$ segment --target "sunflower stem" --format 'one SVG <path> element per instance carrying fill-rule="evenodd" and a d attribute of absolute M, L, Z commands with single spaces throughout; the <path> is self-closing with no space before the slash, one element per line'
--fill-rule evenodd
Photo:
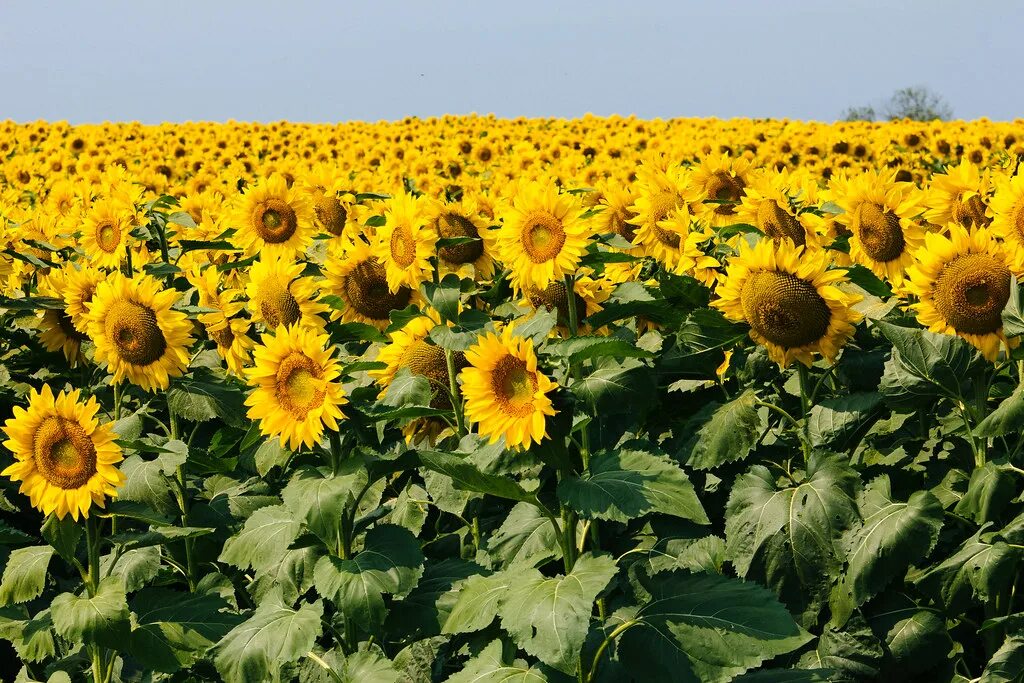
<path fill-rule="evenodd" d="M 113 418 L 115 422 L 120 420 L 121 416 L 123 393 L 123 383 L 115 383 L 113 391 L 114 393 L 114 401 Z"/>
<path fill-rule="evenodd" d="M 460 393 L 455 372 L 454 353 L 451 349 L 445 347 L 444 352 L 449 382 L 449 388 L 456 426 L 457 433 L 460 438 L 466 434 L 461 393 Z"/>
<path fill-rule="evenodd" d="M 340 433 L 333 430 L 329 432 L 330 449 L 329 453 L 330 457 L 330 463 L 332 476 L 337 475 L 340 462 L 342 459 L 342 454 L 340 437 Z"/>
<path fill-rule="evenodd" d="M 180 519 L 182 528 L 188 528 L 189 504 L 185 463 L 183 463 L 176 468 L 177 500 L 181 514 Z M 194 553 L 194 539 L 185 537 L 184 542 L 186 558 L 186 578 L 190 592 L 194 592 L 196 588 L 196 563 Z M 178 417 L 168 401 L 167 407 L 170 425 L 170 440 L 176 440 L 180 439 L 180 429 Z"/>
<path fill-rule="evenodd" d="M 131 245 L 129 243 L 126 248 L 125 272 L 126 276 L 130 278 L 134 276 L 134 272 L 131 249 Z"/>
<path fill-rule="evenodd" d="M 608 646 L 627 630 L 641 623 L 640 621 L 634 619 L 622 623 L 606 636 L 596 652 L 591 663 L 590 669 L 585 679 L 586 683 L 593 681 L 604 653 Z"/>
<path fill-rule="evenodd" d="M 88 517 L 85 521 L 88 567 L 86 589 L 90 598 L 94 598 L 98 590 L 100 575 L 100 564 L 99 555 L 101 535 L 97 525 L 97 517 Z M 106 676 L 104 670 L 104 650 L 98 645 L 92 645 L 91 650 L 92 670 L 94 683 L 104 683 Z"/>
<path fill-rule="evenodd" d="M 803 436 L 802 442 L 804 449 L 805 461 L 810 455 L 809 417 L 812 406 L 812 397 L 808 367 L 801 363 L 797 363 L 799 382 L 799 390 L 801 403 L 802 417 L 802 425 L 801 429 Z"/>

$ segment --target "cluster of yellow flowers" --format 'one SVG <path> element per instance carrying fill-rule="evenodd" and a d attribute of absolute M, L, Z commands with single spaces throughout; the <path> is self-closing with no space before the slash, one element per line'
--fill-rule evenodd
<path fill-rule="evenodd" d="M 1024 271 L 1024 174 L 1017 171 L 1024 150 L 1022 122 L 917 122 L 821 124 L 781 121 L 606 118 L 510 120 L 476 116 L 335 125 L 269 124 L 98 125 L 0 123 L 0 292 L 7 299 L 39 300 L 39 342 L 75 364 L 105 365 L 112 380 L 155 391 L 187 372 L 198 342 L 218 351 L 227 372 L 249 381 L 249 416 L 293 447 L 312 445 L 343 418 L 341 372 L 329 334 L 337 322 L 366 324 L 390 335 L 390 343 L 372 349 L 380 363 L 370 374 L 385 389 L 402 366 L 445 388 L 459 371 L 467 418 L 484 435 L 523 447 L 544 438 L 554 383 L 539 370 L 532 342 L 515 336 L 515 321 L 540 308 L 557 313 L 557 334 L 606 333 L 585 324 L 625 282 L 649 285 L 651 265 L 700 282 L 726 318 L 750 324 L 751 336 L 781 365 L 835 358 L 861 318 L 862 289 L 850 282 L 850 268 L 869 271 L 931 330 L 962 336 L 993 360 L 1006 345 L 1000 313 L 1010 297 L 1012 277 Z M 513 321 L 463 353 L 440 350 L 429 335 L 441 319 L 429 308 L 422 286 L 450 273 L 486 286 L 508 286 Z M 68 407 L 75 399 L 33 394 L 31 413 L 80 455 L 93 475 L 112 459 L 96 455 L 110 439 Z M 71 467 L 73 456 L 46 466 L 29 447 L 18 416 L 7 428 L 18 463 L 5 472 L 28 483 L 35 469 Z M 411 308 L 404 327 L 394 324 L 393 313 Z M 97 478 L 93 498 L 117 478 Z M 409 437 L 437 436 L 431 427 Z"/>

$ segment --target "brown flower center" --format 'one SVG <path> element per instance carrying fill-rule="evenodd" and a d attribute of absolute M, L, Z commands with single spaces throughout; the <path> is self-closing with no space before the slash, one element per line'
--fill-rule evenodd
<path fill-rule="evenodd" d="M 510 354 L 503 357 L 493 368 L 491 378 L 491 386 L 497 405 L 502 413 L 521 418 L 531 415 L 534 411 L 533 398 L 537 390 L 538 385 L 536 373 L 528 371 L 525 361 Z"/>
<path fill-rule="evenodd" d="M 739 202 L 744 194 L 745 183 L 740 177 L 732 175 L 725 171 L 717 171 L 710 178 L 707 185 L 707 194 L 710 199 L 729 202 L 715 205 L 714 212 L 720 215 L 731 215 L 735 213 L 735 202 Z"/>
<path fill-rule="evenodd" d="M 107 313 L 105 321 L 105 333 L 116 349 L 119 357 L 130 364 L 144 366 L 159 360 L 168 347 L 162 331 L 158 324 L 156 313 L 151 309 L 136 302 L 125 300 L 118 300 L 113 303 Z"/>
<path fill-rule="evenodd" d="M 970 334 L 990 334 L 1002 328 L 1001 312 L 1009 300 L 1010 293 L 1011 273 L 1003 262 L 989 254 L 963 254 L 955 258 L 944 267 L 935 282 L 933 295 L 936 307 L 945 320 L 958 332 Z"/>
<path fill-rule="evenodd" d="M 321 406 L 326 395 L 326 383 L 323 379 L 323 368 L 314 360 L 299 352 L 294 352 L 281 361 L 276 377 L 276 395 L 281 406 L 299 420 L 304 420 L 310 411 Z"/>
<path fill-rule="evenodd" d="M 899 258 L 903 254 L 906 244 L 899 217 L 894 213 L 872 202 L 863 202 L 856 209 L 851 227 L 858 236 L 865 252 L 873 261 L 886 262 Z"/>
<path fill-rule="evenodd" d="M 757 217 L 758 226 L 764 234 L 777 242 L 785 238 L 789 238 L 798 246 L 804 245 L 806 241 L 805 231 L 797 218 L 788 213 L 774 200 L 765 200 L 758 206 Z"/>
<path fill-rule="evenodd" d="M 554 259 L 560 252 L 566 240 L 566 236 L 561 220 L 546 211 L 536 210 L 529 213 L 523 223 L 521 234 L 521 241 L 523 248 L 530 260 L 536 263 L 542 263 Z"/>
<path fill-rule="evenodd" d="M 298 302 L 290 291 L 290 286 L 283 283 L 276 277 L 271 277 L 260 284 L 258 295 L 260 312 L 267 326 L 274 329 L 280 325 L 289 326 L 297 322 L 301 316 L 301 310 Z"/>
<path fill-rule="evenodd" d="M 401 309 L 408 305 L 412 295 L 411 289 L 403 286 L 393 295 L 388 287 L 383 266 L 377 260 L 366 260 L 356 266 L 345 278 L 343 287 L 346 301 L 361 315 L 372 320 L 387 321 L 391 311 Z"/>
<path fill-rule="evenodd" d="M 961 196 L 956 198 L 953 203 L 952 210 L 953 221 L 964 227 L 970 227 L 974 225 L 986 227 L 992 222 L 991 218 L 985 215 L 986 207 L 980 196 L 976 194 L 965 200 Z"/>
<path fill-rule="evenodd" d="M 751 274 L 743 285 L 741 299 L 745 317 L 753 330 L 769 341 L 784 348 L 795 348 L 814 343 L 826 336 L 831 318 L 831 312 L 826 302 L 810 282 L 790 274 L 772 271 L 759 271 Z"/>
<path fill-rule="evenodd" d="M 317 218 L 323 225 L 327 232 L 335 236 L 340 236 L 343 232 L 347 218 L 347 213 L 345 207 L 334 197 L 322 193 L 314 202 L 314 210 Z"/>
<path fill-rule="evenodd" d="M 34 436 L 34 459 L 37 469 L 48 483 L 65 490 L 77 489 L 87 484 L 97 470 L 97 463 L 95 446 L 81 425 L 74 421 L 58 416 L 49 416 L 41 422 Z"/>
<path fill-rule="evenodd" d="M 257 204 L 253 209 L 251 217 L 251 223 L 254 230 L 261 239 L 270 244 L 279 244 L 285 242 L 293 236 L 297 229 L 297 217 L 293 208 L 285 201 L 274 198 L 269 198 Z"/>
<path fill-rule="evenodd" d="M 469 218 L 454 212 L 449 212 L 440 215 L 437 222 L 437 229 L 440 237 L 446 239 L 463 237 L 477 238 L 477 241 L 456 245 L 441 247 L 438 252 L 441 259 L 449 263 L 456 264 L 472 263 L 483 255 L 484 247 L 477 228 Z"/>

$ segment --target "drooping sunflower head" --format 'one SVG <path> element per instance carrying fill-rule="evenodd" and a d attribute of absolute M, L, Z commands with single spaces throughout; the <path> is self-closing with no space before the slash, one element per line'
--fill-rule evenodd
<path fill-rule="evenodd" d="M 81 352 L 81 344 L 87 340 L 87 335 L 76 328 L 72 319 L 65 308 L 43 309 L 39 314 L 41 325 L 40 340 L 49 352 L 61 351 L 72 368 L 76 367 L 85 360 Z M 49 276 L 40 281 L 40 292 L 50 297 L 59 298 L 65 281 L 65 272 L 61 271 L 52 271 Z"/>
<path fill-rule="evenodd" d="M 687 264 L 680 265 L 684 259 L 684 249 L 694 223 L 686 198 L 688 171 L 677 165 L 668 165 L 665 160 L 656 158 L 645 161 L 636 172 L 638 180 L 635 193 L 635 203 L 629 208 L 635 215 L 628 223 L 638 226 L 632 243 L 640 247 L 642 254 L 654 258 L 670 270 L 686 268 Z"/>
<path fill-rule="evenodd" d="M 132 208 L 121 201 L 114 199 L 103 199 L 93 203 L 86 213 L 82 226 L 81 245 L 92 265 L 99 268 L 117 268 L 125 256 L 129 233 L 132 228 L 134 214 Z"/>
<path fill-rule="evenodd" d="M 925 238 L 925 244 L 915 252 L 915 264 L 908 270 L 908 291 L 918 296 L 918 301 L 912 305 L 920 322 L 934 332 L 959 335 L 976 347 L 990 360 L 996 360 L 1001 344 L 1008 342 L 1002 330 L 1002 312 L 1010 298 L 1012 277 L 1011 265 L 1004 250 L 990 230 L 976 227 L 968 230 L 957 225 L 950 225 L 949 236 L 930 232 Z"/>
<path fill-rule="evenodd" d="M 922 243 L 924 232 L 915 220 L 921 212 L 922 194 L 911 182 L 896 182 L 896 173 L 884 174 L 873 171 L 867 171 L 853 178 L 841 177 L 834 180 L 831 190 L 834 201 L 845 211 L 836 218 L 851 230 L 850 255 L 853 260 L 869 268 L 878 276 L 889 280 L 898 287 L 903 281 L 905 270 L 913 261 L 913 252 Z"/>
<path fill-rule="evenodd" d="M 105 507 L 105 498 L 117 496 L 117 489 L 126 479 L 116 466 L 123 458 L 110 423 L 100 425 L 95 416 L 100 407 L 94 396 L 86 402 L 79 402 L 80 392 L 60 393 L 55 397 L 47 384 L 41 392 L 31 391 L 28 408 L 14 407 L 14 416 L 6 421 L 4 431 L 9 438 L 4 443 L 17 460 L 0 473 L 22 483 L 18 491 L 30 497 L 31 504 L 45 514 L 53 513 L 61 519 L 70 514 L 76 521 L 81 517 L 88 517 L 91 506 Z"/>
<path fill-rule="evenodd" d="M 488 280 L 494 273 L 494 235 L 487 228 L 486 222 L 481 218 L 474 199 L 464 197 L 461 202 L 433 202 L 429 209 L 429 226 L 439 240 L 465 239 L 474 241 L 441 246 L 437 249 L 438 265 L 442 273 L 455 272 Z"/>
<path fill-rule="evenodd" d="M 532 443 L 538 443 L 546 437 L 546 417 L 556 414 L 548 393 L 558 387 L 538 367 L 532 341 L 515 336 L 512 328 L 508 327 L 499 335 L 489 333 L 480 337 L 475 345 L 466 352 L 467 367 L 461 371 L 462 389 L 466 402 L 466 416 L 469 421 L 478 424 L 478 432 L 494 443 L 503 437 L 508 448 L 529 448 Z"/>
<path fill-rule="evenodd" d="M 275 173 L 268 178 L 251 186 L 237 198 L 231 219 L 233 227 L 237 228 L 236 241 L 249 253 L 291 257 L 306 250 L 312 240 L 313 209 L 309 200 L 291 188 L 282 174 Z"/>
<path fill-rule="evenodd" d="M 184 312 L 171 310 L 178 297 L 177 290 L 163 288 L 161 284 L 149 276 L 126 277 L 116 271 L 98 286 L 89 311 L 89 335 L 95 343 L 97 360 L 107 363 L 115 383 L 127 380 L 149 391 L 168 388 L 170 376 L 180 376 L 189 363 L 188 351 L 193 341 L 191 334 L 192 326 Z"/>
<path fill-rule="evenodd" d="M 418 294 L 405 285 L 395 292 L 391 291 L 387 281 L 385 267 L 365 243 L 357 238 L 346 242 L 337 252 L 329 256 L 325 264 L 326 276 L 324 294 L 338 297 L 344 305 L 341 311 L 332 309 L 332 317 L 347 322 L 363 322 L 384 330 L 390 323 L 390 315 L 392 311 L 400 310 L 418 301 Z"/>
<path fill-rule="evenodd" d="M 248 418 L 260 420 L 260 431 L 267 436 L 279 436 L 282 442 L 296 450 L 301 444 L 309 447 L 320 440 L 325 428 L 336 431 L 343 416 L 340 406 L 347 403 L 340 383 L 336 381 L 340 373 L 339 365 L 333 357 L 334 348 L 328 345 L 328 337 L 310 328 L 280 326 L 273 335 L 265 333 L 253 353 L 254 366 L 245 370 L 249 382 L 255 389 L 246 400 Z"/>
<path fill-rule="evenodd" d="M 714 228 L 737 223 L 736 212 L 750 181 L 750 162 L 742 157 L 731 158 L 727 153 L 719 156 L 709 155 L 703 158 L 700 163 L 693 168 L 688 179 L 687 199 L 693 204 L 693 211 L 701 221 Z"/>
<path fill-rule="evenodd" d="M 301 277 L 304 265 L 290 257 L 268 255 L 253 264 L 249 272 L 249 281 L 245 288 L 245 293 L 248 298 L 247 307 L 254 321 L 263 323 L 270 330 L 282 325 L 287 326 L 300 325 L 320 329 L 324 327 L 325 321 L 320 315 L 327 307 L 314 300 L 317 286 L 312 277 Z"/>
<path fill-rule="evenodd" d="M 973 226 L 987 227 L 993 221 L 988 214 L 987 200 L 989 188 L 988 177 L 974 164 L 968 159 L 963 159 L 959 165 L 947 168 L 945 173 L 932 176 L 930 187 L 925 195 L 924 201 L 926 208 L 924 218 L 935 225 L 943 226 L 951 222 L 966 228 Z"/>
<path fill-rule="evenodd" d="M 805 199 L 801 177 L 792 175 L 786 170 L 780 171 L 766 167 L 750 174 L 750 181 L 735 212 L 736 221 L 754 225 L 765 235 L 775 241 L 788 239 L 798 246 L 806 245 L 809 239 L 814 241 L 814 231 L 808 231 L 797 215 L 794 205 L 800 199 Z"/>
<path fill-rule="evenodd" d="M 861 297 L 843 291 L 836 285 L 845 281 L 846 270 L 829 269 L 828 253 L 820 249 L 809 251 L 785 239 L 777 243 L 764 238 L 753 247 L 742 244 L 739 256 L 730 261 L 724 282 L 719 285 L 713 305 L 721 310 L 728 319 L 749 323 L 751 339 L 765 346 L 771 358 L 784 368 L 795 359 L 810 366 L 816 353 L 831 361 L 854 332 L 854 325 L 863 317 L 851 308 Z"/>
<path fill-rule="evenodd" d="M 588 221 L 581 218 L 583 208 L 578 196 L 567 193 L 559 194 L 555 183 L 533 181 L 519 186 L 510 206 L 503 213 L 503 224 L 497 235 L 497 247 L 502 260 L 511 271 L 511 278 L 518 291 L 529 287 L 546 288 L 550 283 L 574 272 L 591 233 Z"/>
<path fill-rule="evenodd" d="M 585 322 L 585 318 L 603 309 L 601 303 L 608 299 L 613 286 L 609 281 L 595 279 L 588 274 L 581 274 L 573 281 L 575 310 L 577 321 L 577 329 L 579 333 L 591 333 L 591 329 Z M 520 304 L 538 310 L 545 310 L 556 314 L 557 332 L 568 337 L 570 330 L 570 318 L 569 303 L 565 281 L 556 281 L 543 290 L 534 288 L 528 289 Z"/>

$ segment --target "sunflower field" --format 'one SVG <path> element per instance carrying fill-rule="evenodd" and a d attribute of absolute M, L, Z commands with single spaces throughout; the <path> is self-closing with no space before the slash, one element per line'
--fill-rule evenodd
<path fill-rule="evenodd" d="M 910 681 L 992 683 L 1024 679 L 1024 433 L 1024 307 L 1017 279 L 1024 270 L 1024 122 L 807 123 L 779 120 L 450 117 L 377 123 L 94 125 L 0 122 L 0 678 L 19 682 L 298 681 L 305 683 L 521 683 Z"/>

